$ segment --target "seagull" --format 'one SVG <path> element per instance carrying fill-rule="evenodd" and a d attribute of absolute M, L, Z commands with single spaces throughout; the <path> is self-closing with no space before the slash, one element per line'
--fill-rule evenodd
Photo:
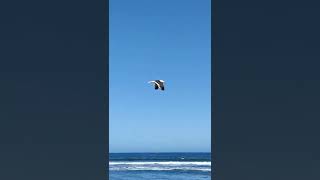
<path fill-rule="evenodd" d="M 155 80 L 147 82 L 150 83 L 154 83 L 155 90 L 158 90 L 160 88 L 163 92 L 164 90 L 164 82 L 166 81 L 160 80 Z"/>

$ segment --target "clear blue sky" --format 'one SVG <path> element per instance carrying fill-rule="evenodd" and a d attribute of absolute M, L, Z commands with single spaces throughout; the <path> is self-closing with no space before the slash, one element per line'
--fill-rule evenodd
<path fill-rule="evenodd" d="M 109 92 L 110 97 L 109 106 L 109 142 L 110 152 L 210 152 L 211 140 L 211 46 L 211 0 L 110 0 L 109 49 L 110 47 Z M 162 79 L 166 81 L 166 91 L 157 91 L 147 82 L 156 79 Z"/>

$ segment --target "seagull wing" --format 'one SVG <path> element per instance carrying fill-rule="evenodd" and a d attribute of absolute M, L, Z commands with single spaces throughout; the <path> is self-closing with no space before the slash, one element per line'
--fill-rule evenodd
<path fill-rule="evenodd" d="M 147 83 L 153 83 L 157 86 L 156 90 L 157 89 L 162 86 L 157 82 L 155 81 L 150 81 Z"/>
<path fill-rule="evenodd" d="M 161 90 L 164 90 L 164 83 L 162 82 L 159 83 L 160 85 Z"/>

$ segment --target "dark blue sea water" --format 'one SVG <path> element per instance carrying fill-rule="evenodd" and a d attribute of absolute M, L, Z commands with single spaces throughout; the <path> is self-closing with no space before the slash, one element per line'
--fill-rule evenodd
<path fill-rule="evenodd" d="M 207 180 L 211 179 L 211 153 L 109 153 L 109 179 L 112 180 Z"/>

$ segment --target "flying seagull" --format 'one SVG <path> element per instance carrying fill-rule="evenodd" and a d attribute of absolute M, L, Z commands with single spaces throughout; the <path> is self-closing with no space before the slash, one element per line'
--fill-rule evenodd
<path fill-rule="evenodd" d="M 161 89 L 163 92 L 164 90 L 164 82 L 166 81 L 160 80 L 155 80 L 147 82 L 150 83 L 154 83 L 154 86 L 156 90 Z"/>

